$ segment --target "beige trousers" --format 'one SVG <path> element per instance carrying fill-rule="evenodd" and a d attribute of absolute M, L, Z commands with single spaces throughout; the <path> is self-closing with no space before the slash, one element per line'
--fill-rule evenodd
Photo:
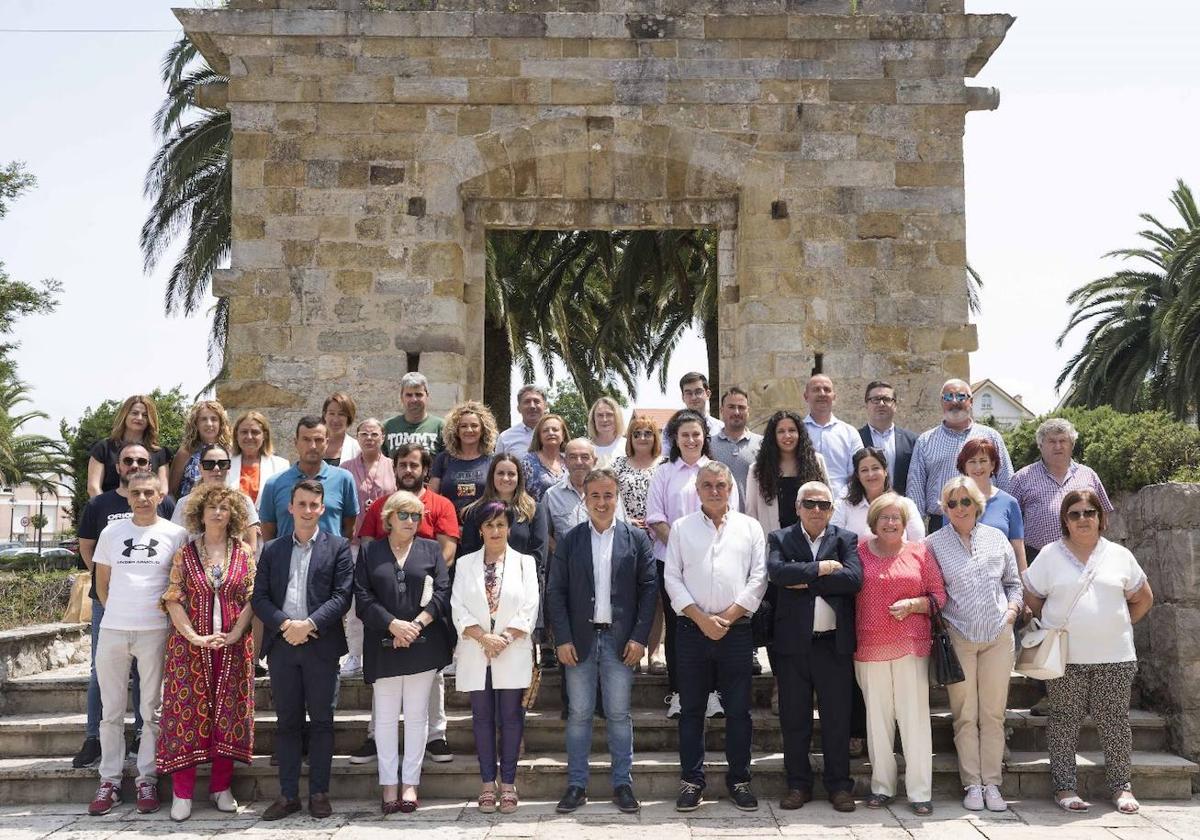
<path fill-rule="evenodd" d="M 966 641 L 955 628 L 947 623 L 948 632 L 964 673 L 965 681 L 947 687 L 953 720 L 954 738 L 962 785 L 1001 785 L 1005 739 L 1004 724 L 1009 684 L 1014 660 L 1013 627 L 1006 624 L 994 640 L 980 643 Z"/>
<path fill-rule="evenodd" d="M 899 728 L 905 762 L 905 789 L 910 802 L 927 802 L 932 800 L 932 745 L 929 707 L 928 658 L 909 655 L 896 660 L 865 662 L 855 662 L 855 673 L 864 697 L 866 709 L 868 753 L 872 769 L 871 789 L 873 793 L 894 797 L 897 790 L 898 772 L 894 749 L 895 730 Z"/>

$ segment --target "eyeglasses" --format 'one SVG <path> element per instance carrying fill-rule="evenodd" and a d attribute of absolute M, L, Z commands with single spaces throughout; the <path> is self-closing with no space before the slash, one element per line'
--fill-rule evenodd
<path fill-rule="evenodd" d="M 903 516 L 896 514 L 881 514 L 877 517 L 877 521 L 882 522 L 903 522 Z"/>
<path fill-rule="evenodd" d="M 802 507 L 809 510 L 816 509 L 823 511 L 829 511 L 832 507 L 832 502 L 827 500 L 809 499 L 804 499 L 801 503 Z"/>
<path fill-rule="evenodd" d="M 1067 518 L 1073 522 L 1077 522 L 1083 519 L 1096 519 L 1100 512 L 1094 508 L 1087 508 L 1082 510 L 1078 510 L 1068 511 Z"/>
<path fill-rule="evenodd" d="M 150 465 L 150 460 L 146 458 L 122 457 L 122 464 L 125 466 L 135 466 L 144 467 Z"/>
<path fill-rule="evenodd" d="M 391 513 L 400 521 L 409 521 L 420 522 L 423 513 L 417 512 L 396 510 Z"/>
<path fill-rule="evenodd" d="M 210 471 L 218 469 L 223 470 L 227 470 L 231 468 L 231 459 L 204 459 L 200 461 L 200 465 L 203 470 Z"/>
<path fill-rule="evenodd" d="M 653 431 L 644 430 L 642 431 L 636 431 L 631 434 L 634 439 L 653 439 L 655 435 Z"/>
<path fill-rule="evenodd" d="M 873 405 L 890 405 L 897 402 L 896 397 L 878 396 L 867 398 L 866 402 Z"/>
<path fill-rule="evenodd" d="M 964 509 L 972 507 L 974 505 L 974 501 L 969 497 L 958 500 L 948 500 L 945 504 L 948 509 L 953 510 L 961 505 Z"/>
<path fill-rule="evenodd" d="M 943 393 L 941 398 L 944 403 L 962 403 L 971 399 L 971 395 L 962 393 Z"/>

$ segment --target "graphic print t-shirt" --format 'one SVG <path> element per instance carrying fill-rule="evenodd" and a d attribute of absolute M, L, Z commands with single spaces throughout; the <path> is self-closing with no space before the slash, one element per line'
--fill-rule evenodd
<path fill-rule="evenodd" d="M 485 455 L 469 460 L 459 459 L 444 451 L 434 459 L 430 475 L 440 479 L 438 493 L 448 499 L 453 504 L 461 519 L 462 510 L 481 496 L 485 487 L 487 471 L 491 460 L 490 456 Z"/>
<path fill-rule="evenodd" d="M 420 443 L 431 455 L 435 455 L 443 450 L 444 442 L 442 435 L 444 426 L 444 418 L 429 415 L 419 423 L 409 423 L 402 414 L 385 421 L 383 429 L 384 439 L 382 446 L 382 452 L 390 458 L 396 447 L 405 444 Z"/>
<path fill-rule="evenodd" d="M 115 489 L 103 493 L 90 500 L 85 506 L 80 518 L 77 536 L 83 539 L 97 540 L 104 529 L 113 522 L 130 519 L 132 515 L 127 498 L 121 495 Z M 159 503 L 157 510 L 158 516 L 165 519 L 170 519 L 176 506 L 174 500 L 168 496 Z M 97 599 L 96 586 L 96 575 L 93 573 L 88 597 Z"/>
<path fill-rule="evenodd" d="M 159 607 L 159 601 L 168 585 L 173 556 L 187 542 L 187 531 L 182 527 L 160 518 L 154 524 L 142 527 L 134 524 L 132 519 L 116 521 L 108 525 L 100 535 L 94 556 L 94 563 L 111 567 L 109 593 L 100 629 L 132 631 L 168 629 L 170 619 Z"/>

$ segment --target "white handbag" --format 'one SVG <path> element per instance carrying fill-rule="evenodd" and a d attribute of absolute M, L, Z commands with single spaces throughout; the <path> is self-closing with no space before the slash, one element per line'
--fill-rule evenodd
<path fill-rule="evenodd" d="M 1040 619 L 1034 618 L 1021 635 L 1020 647 L 1014 667 L 1015 671 L 1030 678 L 1045 680 L 1061 678 L 1064 674 L 1068 658 L 1069 640 L 1066 626 L 1074 609 L 1091 584 L 1097 570 L 1093 566 L 1085 571 L 1082 583 L 1064 618 L 1062 627 L 1048 627 L 1043 625 Z"/>

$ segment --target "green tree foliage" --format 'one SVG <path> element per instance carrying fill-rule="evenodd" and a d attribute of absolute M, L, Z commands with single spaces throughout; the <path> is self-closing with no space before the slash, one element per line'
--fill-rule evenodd
<path fill-rule="evenodd" d="M 41 492 L 52 492 L 57 484 L 57 476 L 66 471 L 66 450 L 61 442 L 43 435 L 24 432 L 23 427 L 33 419 L 49 419 L 45 413 L 37 410 L 22 411 L 23 406 L 30 402 L 26 385 L 10 377 L 0 381 L 0 479 L 6 487 L 29 483 Z"/>
<path fill-rule="evenodd" d="M 1063 417 L 1074 425 L 1079 434 L 1074 453 L 1075 459 L 1095 469 L 1109 492 L 1121 490 L 1136 490 L 1148 485 L 1169 481 L 1196 481 L 1200 476 L 1200 431 L 1188 424 L 1174 420 L 1166 412 L 1156 411 L 1126 414 L 1107 406 L 1092 409 L 1068 408 L 1024 423 L 1005 434 L 1005 441 L 1016 468 L 1032 463 L 1040 457 L 1035 438 L 1037 426 L 1050 417 Z"/>
<path fill-rule="evenodd" d="M 567 438 L 570 439 L 587 435 L 587 417 L 590 406 L 578 390 L 569 384 L 561 382 L 551 388 L 548 395 L 548 404 L 549 412 L 562 416 L 567 423 Z M 622 407 L 628 407 L 628 400 L 625 395 L 619 392 L 609 393 Z"/>
<path fill-rule="evenodd" d="M 1140 265 L 1092 281 L 1073 291 L 1066 300 L 1075 309 L 1057 343 L 1060 347 L 1071 332 L 1084 326 L 1088 330 L 1082 349 L 1069 360 L 1060 373 L 1056 384 L 1070 383 L 1067 404 L 1081 406 L 1109 405 L 1127 412 L 1143 406 L 1169 411 L 1178 419 L 1184 419 L 1200 405 L 1200 213 L 1190 188 L 1180 179 L 1170 198 L 1181 223 L 1168 226 L 1148 213 L 1139 217 L 1151 226 L 1138 234 L 1148 244 L 1144 247 L 1117 250 L 1106 256 L 1136 261 Z"/>
<path fill-rule="evenodd" d="M 95 443 L 109 436 L 117 413 L 124 398 L 107 399 L 95 408 L 87 407 L 76 425 L 70 427 L 64 419 L 61 425 L 61 434 L 67 448 L 69 470 L 74 479 L 74 492 L 72 498 L 72 519 L 76 524 L 83 507 L 87 502 L 87 473 L 89 454 Z M 154 400 L 159 416 L 159 443 L 173 451 L 179 446 L 191 402 L 178 385 L 167 392 L 157 388 L 148 395 Z"/>

